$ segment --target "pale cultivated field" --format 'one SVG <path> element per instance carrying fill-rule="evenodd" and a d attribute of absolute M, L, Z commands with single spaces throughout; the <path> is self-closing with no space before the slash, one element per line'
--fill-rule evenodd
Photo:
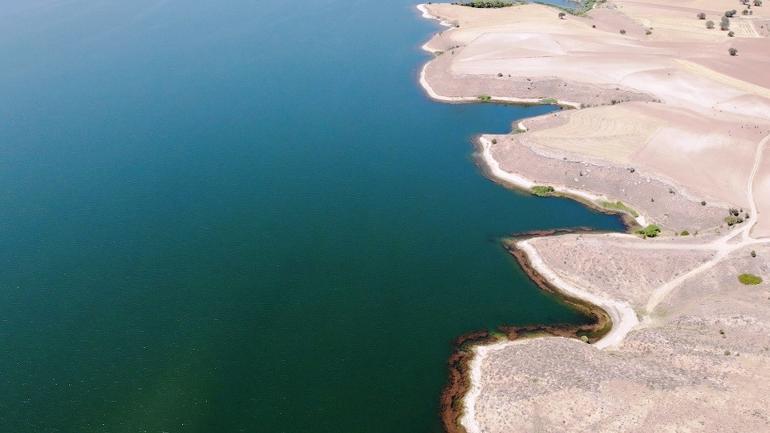
<path fill-rule="evenodd" d="M 554 98 L 594 107 L 568 113 L 565 123 L 554 128 L 535 128 L 521 140 L 522 144 L 603 159 L 608 163 L 632 165 L 666 180 L 695 199 L 740 207 L 747 207 L 744 190 L 758 142 L 770 134 L 770 40 L 749 29 L 763 25 L 765 7 L 754 7 L 752 17 L 741 17 L 739 3 L 734 3 L 739 15 L 731 21 L 737 36 L 731 39 L 720 30 L 708 30 L 696 16 L 701 10 L 718 23 L 722 11 L 729 7 L 721 0 L 701 0 L 673 5 L 660 1 L 615 1 L 593 11 L 588 17 L 557 18 L 557 10 L 536 4 L 495 10 L 446 5 L 429 5 L 430 12 L 460 26 L 438 34 L 428 45 L 444 52 L 426 67 L 425 80 L 437 93 L 450 97 L 487 95 L 494 96 L 518 96 L 534 99 Z M 729 56 L 727 49 L 733 46 L 739 49 L 739 56 Z M 631 101 L 660 101 L 656 104 L 627 103 Z M 652 27 L 649 36 L 643 30 Z"/>

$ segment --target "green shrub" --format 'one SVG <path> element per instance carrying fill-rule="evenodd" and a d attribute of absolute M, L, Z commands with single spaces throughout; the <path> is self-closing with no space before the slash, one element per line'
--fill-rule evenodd
<path fill-rule="evenodd" d="M 650 237 L 650 238 L 655 237 L 659 235 L 661 231 L 660 227 L 654 224 L 650 224 L 644 228 L 636 231 L 638 232 L 635 232 L 645 238 Z"/>
<path fill-rule="evenodd" d="M 492 98 L 490 97 L 492 96 L 485 95 L 481 95 L 477 98 L 482 102 L 490 102 Z"/>
<path fill-rule="evenodd" d="M 762 278 L 758 276 L 751 274 L 750 274 L 745 273 L 738 276 L 738 279 L 742 284 L 747 285 L 757 285 L 762 283 Z"/>
<path fill-rule="evenodd" d="M 543 197 L 551 195 L 555 192 L 555 190 L 552 186 L 548 186 L 536 185 L 531 188 L 532 195 L 533 194 L 537 196 L 542 197 Z"/>
<path fill-rule="evenodd" d="M 689 236 L 690 234 L 688 230 L 684 230 L 679 234 L 682 236 Z"/>
<path fill-rule="evenodd" d="M 621 201 L 611 202 L 607 201 L 603 201 L 599 203 L 602 207 L 611 210 L 618 211 L 627 213 L 631 215 L 635 218 L 639 216 L 638 212 L 626 205 Z"/>

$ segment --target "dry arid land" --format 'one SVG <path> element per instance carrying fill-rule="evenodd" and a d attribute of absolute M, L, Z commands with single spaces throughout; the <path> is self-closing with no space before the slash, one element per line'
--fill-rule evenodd
<path fill-rule="evenodd" d="M 419 80 L 431 98 L 447 102 L 559 103 L 566 109 L 517 123 L 510 134 L 481 136 L 479 153 L 489 177 L 513 187 L 551 186 L 554 194 L 569 196 L 593 206 L 623 211 L 640 226 L 655 224 L 662 230 L 656 238 L 645 238 L 631 234 L 565 234 L 516 240 L 515 246 L 535 272 L 570 297 L 583 299 L 603 309 L 612 320 L 612 330 L 592 344 L 563 337 L 537 337 L 477 346 L 469 365 L 469 385 L 455 429 L 475 433 L 567 432 L 770 432 L 770 149 L 770 4 L 747 6 L 736 0 L 607 0 L 585 14 L 560 16 L 557 8 L 531 4 L 489 10 L 446 4 L 420 5 L 423 16 L 440 20 L 446 27 L 423 46 L 435 56 L 424 67 Z M 743 285 L 737 276 L 748 273 L 764 279 L 757 285 Z M 735 8 L 728 30 L 719 29 L 722 15 Z"/>

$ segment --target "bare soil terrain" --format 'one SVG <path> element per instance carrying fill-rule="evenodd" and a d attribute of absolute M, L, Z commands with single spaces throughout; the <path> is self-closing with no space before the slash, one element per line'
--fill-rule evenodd
<path fill-rule="evenodd" d="M 447 102 L 503 102 L 556 103 L 570 109 L 519 122 L 510 134 L 481 136 L 479 158 L 492 179 L 518 188 L 549 187 L 549 194 L 571 197 L 598 208 L 623 212 L 640 225 L 656 224 L 662 230 L 653 239 L 629 234 L 564 234 L 515 240 L 514 248 L 528 270 L 571 299 L 581 299 L 606 311 L 613 328 L 591 345 L 574 338 L 542 337 L 477 345 L 467 365 L 467 389 L 457 427 L 470 433 L 559 432 L 770 432 L 770 178 L 770 5 L 747 6 L 732 0 L 691 0 L 674 4 L 660 0 L 608 0 L 581 16 L 559 16 L 559 10 L 538 4 L 486 10 L 447 4 L 421 5 L 424 15 L 443 21 L 447 29 L 435 35 L 423 48 L 435 54 L 422 70 L 421 83 L 432 98 Z M 726 10 L 737 10 L 724 31 L 719 25 Z"/>

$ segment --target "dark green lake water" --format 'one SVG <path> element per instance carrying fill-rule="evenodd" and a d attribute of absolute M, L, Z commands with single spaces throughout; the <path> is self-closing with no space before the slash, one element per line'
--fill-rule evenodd
<path fill-rule="evenodd" d="M 425 56 L 418 48 L 437 26 L 418 17 L 411 0 L 318 1 L 293 3 L 275 0 L 181 1 L 7 0 L 0 10 L 0 423 L 0 432 L 140 432 L 435 433 L 441 429 L 436 410 L 453 338 L 463 333 L 504 324 L 584 320 L 537 290 L 500 246 L 497 239 L 515 231 L 580 225 L 620 230 L 620 221 L 565 200 L 535 198 L 511 192 L 484 178 L 472 161 L 471 137 L 479 132 L 508 131 L 513 120 L 552 110 L 485 105 L 444 105 L 427 100 L 415 80 Z"/>

